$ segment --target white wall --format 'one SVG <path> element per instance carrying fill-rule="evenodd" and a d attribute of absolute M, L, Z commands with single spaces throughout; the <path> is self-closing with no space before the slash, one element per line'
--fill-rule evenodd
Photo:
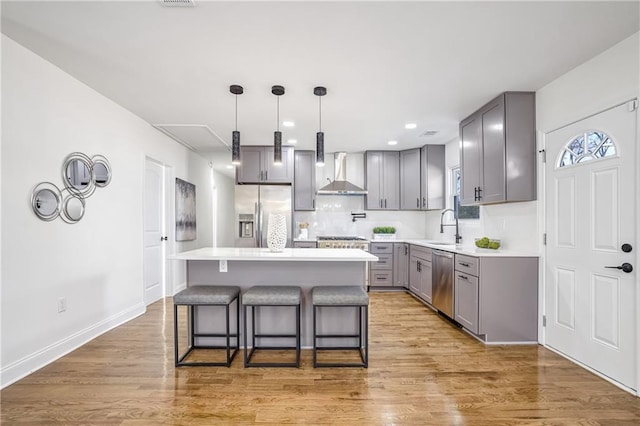
<path fill-rule="evenodd" d="M 214 184 L 217 196 L 216 205 L 214 216 L 214 221 L 216 229 L 216 247 L 234 247 L 235 229 L 236 225 L 234 219 L 234 213 L 235 181 L 234 179 L 214 170 Z"/>
<path fill-rule="evenodd" d="M 145 155 L 170 165 L 175 176 L 196 184 L 198 205 L 198 239 L 193 242 L 172 244 L 177 251 L 212 244 L 211 203 L 211 174 L 206 161 L 155 130 L 147 123 L 3 35 L 2 40 L 2 193 L 1 230 L 2 234 L 1 361 L 1 385 L 5 386 L 111 328 L 144 312 L 142 278 L 142 228 L 144 163 Z M 65 156 L 74 151 L 105 155 L 111 163 L 114 178 L 108 187 L 98 189 L 87 201 L 85 217 L 76 225 L 68 225 L 59 220 L 44 222 L 35 217 L 30 208 L 29 199 L 33 186 L 42 181 L 51 181 L 61 186 L 61 166 Z M 56 309 L 58 297 L 67 297 L 67 311 L 59 314 Z"/>

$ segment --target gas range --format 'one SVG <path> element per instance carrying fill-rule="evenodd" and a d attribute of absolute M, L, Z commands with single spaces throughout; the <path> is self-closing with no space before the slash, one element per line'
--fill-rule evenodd
<path fill-rule="evenodd" d="M 352 248 L 359 249 L 367 251 L 369 250 L 369 241 L 365 238 L 354 236 L 317 236 L 318 248 Z"/>

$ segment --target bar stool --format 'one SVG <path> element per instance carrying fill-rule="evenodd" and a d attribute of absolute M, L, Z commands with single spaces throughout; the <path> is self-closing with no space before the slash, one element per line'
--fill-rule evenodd
<path fill-rule="evenodd" d="M 236 286 L 196 285 L 181 291 L 174 296 L 174 336 L 175 366 L 229 366 L 239 350 L 239 304 L 240 288 Z M 195 325 L 195 315 L 199 306 L 212 306 L 225 307 L 226 319 L 226 333 L 197 333 Z M 179 355 L 178 340 L 178 307 L 181 305 L 187 306 L 190 329 L 189 347 L 183 355 Z M 185 358 L 195 349 L 226 349 L 226 362 L 184 362 Z M 196 339 L 201 337 L 226 338 L 226 345 L 198 345 Z M 236 330 L 235 334 L 230 334 L 230 305 L 236 301 Z M 236 344 L 231 353 L 230 338 L 236 338 Z"/>
<path fill-rule="evenodd" d="M 313 307 L 313 367 L 368 367 L 368 313 L 369 297 L 365 290 L 359 286 L 317 286 L 312 288 L 311 295 Z M 337 307 L 341 308 L 356 307 L 358 314 L 358 334 L 318 334 L 316 321 L 317 319 L 317 310 L 321 307 Z M 318 350 L 358 350 L 361 361 L 360 363 L 323 363 L 317 362 L 317 354 Z M 344 339 L 348 338 L 353 339 L 357 338 L 357 346 L 317 346 L 318 340 L 323 338 Z M 362 317 L 364 311 L 364 322 Z"/>
<path fill-rule="evenodd" d="M 300 315 L 302 295 L 301 288 L 296 286 L 253 286 L 242 295 L 244 330 L 244 367 L 299 367 L 301 342 L 300 335 Z M 257 333 L 256 328 L 256 318 L 255 307 L 295 307 L 295 312 L 296 330 L 295 334 L 265 334 Z M 267 350 L 275 350 L 296 349 L 296 361 L 287 363 L 285 362 L 251 362 L 251 359 L 256 349 Z M 296 346 L 257 346 L 256 342 L 256 338 L 274 338 L 278 339 L 289 338 L 296 338 Z M 247 307 L 251 307 L 251 322 L 252 326 L 251 337 L 252 348 L 250 352 L 248 351 L 247 312 Z"/>

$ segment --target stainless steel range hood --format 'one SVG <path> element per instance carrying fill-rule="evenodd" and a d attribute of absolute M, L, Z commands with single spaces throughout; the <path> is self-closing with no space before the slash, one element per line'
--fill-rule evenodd
<path fill-rule="evenodd" d="M 316 192 L 317 195 L 365 195 L 369 192 L 347 181 L 346 176 L 346 172 L 347 152 L 334 152 L 335 174 L 335 180 L 330 182 L 329 184 L 323 187 Z"/>

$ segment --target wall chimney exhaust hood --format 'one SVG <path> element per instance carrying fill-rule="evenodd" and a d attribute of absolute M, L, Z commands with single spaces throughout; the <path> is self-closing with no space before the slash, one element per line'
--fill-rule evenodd
<path fill-rule="evenodd" d="M 351 183 L 346 180 L 346 172 L 347 152 L 334 152 L 335 176 L 335 180 L 330 182 L 329 184 L 323 187 L 316 192 L 317 195 L 365 195 L 369 192 Z"/>

